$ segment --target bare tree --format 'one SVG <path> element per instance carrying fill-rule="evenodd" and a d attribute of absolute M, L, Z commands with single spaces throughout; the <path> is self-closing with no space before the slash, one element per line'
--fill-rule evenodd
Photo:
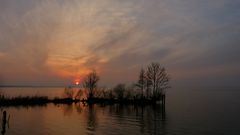
<path fill-rule="evenodd" d="M 141 92 L 141 98 L 143 98 L 144 94 L 144 90 L 146 86 L 147 81 L 146 78 L 145 74 L 145 70 L 142 68 L 140 71 L 139 75 L 139 79 L 136 85 L 136 86 L 140 88 Z"/>
<path fill-rule="evenodd" d="M 118 99 L 121 100 L 124 98 L 124 94 L 126 90 L 126 88 L 125 84 L 119 84 L 115 86 L 114 89 L 113 89 Z"/>
<path fill-rule="evenodd" d="M 146 97 L 149 98 L 151 94 L 150 91 L 151 93 L 151 83 L 146 77 Z"/>
<path fill-rule="evenodd" d="M 92 70 L 85 78 L 83 81 L 83 87 L 89 91 L 88 94 L 88 99 L 92 99 L 94 97 L 94 93 L 93 92 L 95 88 L 96 90 L 97 86 L 97 82 L 98 82 L 100 78 L 97 74 L 95 70 Z"/>
<path fill-rule="evenodd" d="M 74 95 L 74 99 L 80 99 L 81 98 L 83 94 L 83 90 L 79 89 L 75 92 L 77 93 Z"/>
<path fill-rule="evenodd" d="M 112 89 L 110 89 L 109 91 L 108 89 L 107 97 L 110 99 L 114 99 L 115 98 L 114 93 Z"/>
<path fill-rule="evenodd" d="M 68 87 L 64 89 L 63 96 L 65 98 L 73 98 L 74 96 L 74 92 L 72 88 L 73 87 Z"/>
<path fill-rule="evenodd" d="M 152 89 L 153 97 L 155 98 L 160 94 L 162 94 L 162 91 L 165 89 L 169 88 L 169 76 L 166 72 L 165 68 L 160 66 L 160 64 L 158 63 L 154 63 L 150 64 L 147 68 L 147 71 L 146 76 L 148 84 L 151 88 Z"/>

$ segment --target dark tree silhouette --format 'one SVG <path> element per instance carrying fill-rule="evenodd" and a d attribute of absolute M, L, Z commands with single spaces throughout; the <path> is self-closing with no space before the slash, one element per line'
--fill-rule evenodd
<path fill-rule="evenodd" d="M 149 98 L 151 94 L 150 91 L 151 93 L 151 82 L 150 81 L 146 79 L 146 97 Z"/>
<path fill-rule="evenodd" d="M 65 98 L 73 98 L 74 94 L 74 92 L 72 88 L 70 87 L 68 87 L 64 89 L 63 96 Z"/>
<path fill-rule="evenodd" d="M 124 98 L 124 93 L 126 90 L 125 84 L 119 84 L 115 86 L 114 89 L 113 89 L 118 99 L 121 100 Z"/>
<path fill-rule="evenodd" d="M 83 87 L 89 91 L 88 94 L 88 99 L 90 99 L 94 98 L 94 94 L 93 92 L 95 88 L 96 90 L 97 86 L 97 82 L 98 82 L 100 78 L 97 74 L 95 70 L 92 70 L 85 78 L 83 81 Z"/>
<path fill-rule="evenodd" d="M 146 86 L 147 82 L 145 72 L 146 71 L 142 68 L 140 71 L 139 75 L 139 79 L 136 85 L 139 89 L 140 87 L 141 93 L 141 98 L 143 98 L 144 94 L 144 90 Z"/>
<path fill-rule="evenodd" d="M 147 68 L 146 76 L 149 87 L 151 87 L 152 90 L 153 98 L 157 98 L 161 93 L 162 95 L 162 91 L 165 89 L 169 88 L 169 76 L 166 71 L 164 67 L 161 67 L 159 63 L 151 63 Z"/>

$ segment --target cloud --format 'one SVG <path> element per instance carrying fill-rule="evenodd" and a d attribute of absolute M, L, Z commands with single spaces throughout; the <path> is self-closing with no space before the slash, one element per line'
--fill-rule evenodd
<path fill-rule="evenodd" d="M 0 57 L 1 63 L 0 68 L 1 74 L 9 83 L 11 79 L 19 83 L 23 80 L 26 82 L 31 81 L 48 83 L 52 82 L 66 83 L 75 78 L 82 78 L 90 69 L 95 68 L 103 76 L 101 81 L 107 84 L 112 84 L 123 81 L 126 82 L 131 82 L 135 80 L 139 69 L 144 66 L 153 61 L 157 61 L 166 66 L 172 77 L 178 80 L 187 78 L 194 79 L 203 78 L 209 75 L 223 77 L 228 73 L 228 78 L 239 76 L 239 73 L 235 68 L 240 66 L 238 60 L 240 48 L 238 47 L 239 39 L 239 8 L 240 2 L 235 0 L 199 1 L 186 0 L 182 1 L 170 0 L 166 1 L 162 0 L 127 0 L 117 1 L 113 0 L 91 1 L 72 0 L 72 1 L 57 0 L 49 1 L 45 0 L 41 1 L 24 1 L 20 3 L 17 1 L 0 1 Z M 234 72 L 229 72 L 232 68 Z"/>

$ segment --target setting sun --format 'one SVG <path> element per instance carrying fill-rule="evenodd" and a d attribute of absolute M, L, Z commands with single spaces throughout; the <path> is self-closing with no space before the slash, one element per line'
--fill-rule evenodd
<path fill-rule="evenodd" d="M 80 83 L 80 79 L 75 79 L 74 82 L 75 85 L 79 85 Z"/>
<path fill-rule="evenodd" d="M 79 82 L 77 81 L 76 80 L 75 85 L 79 85 Z"/>

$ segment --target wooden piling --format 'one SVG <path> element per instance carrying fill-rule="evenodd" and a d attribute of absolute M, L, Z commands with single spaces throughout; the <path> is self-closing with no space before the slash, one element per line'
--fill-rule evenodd
<path fill-rule="evenodd" d="M 3 123 L 6 123 L 7 121 L 7 115 L 6 111 L 3 111 L 3 114 L 2 119 Z"/>

